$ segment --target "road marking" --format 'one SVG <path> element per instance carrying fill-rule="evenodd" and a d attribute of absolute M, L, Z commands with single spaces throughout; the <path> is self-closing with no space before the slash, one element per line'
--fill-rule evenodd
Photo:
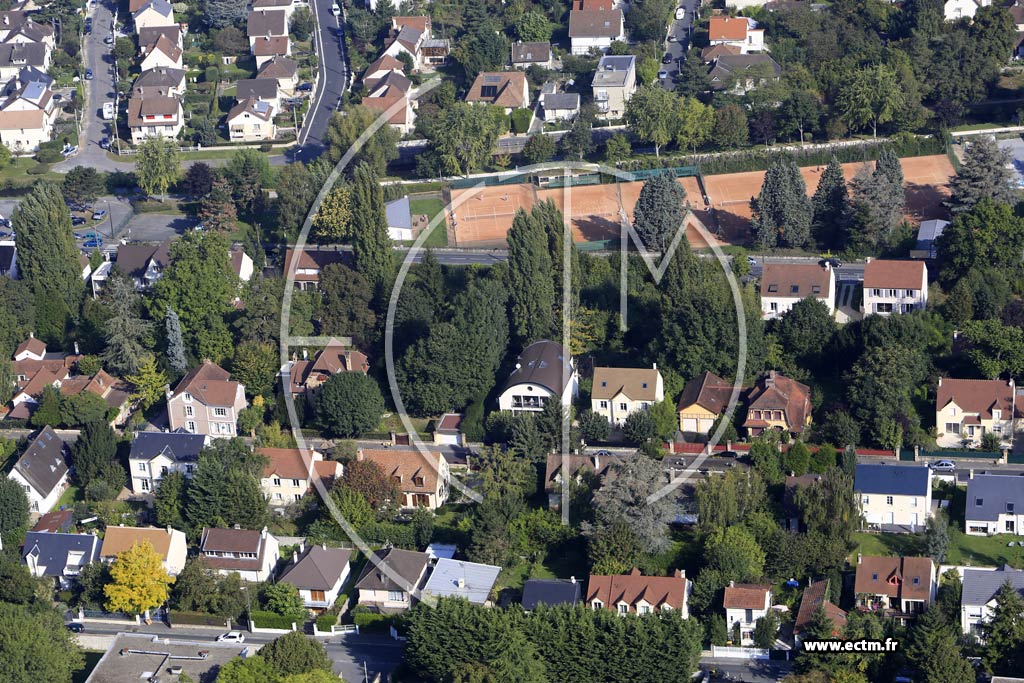
<path fill-rule="evenodd" d="M 317 95 L 307 114 L 307 118 L 314 119 L 321 103 L 326 88 L 327 72 L 326 56 L 323 45 L 322 36 L 323 27 L 317 8 L 316 0 L 312 0 L 311 5 L 314 9 L 313 14 L 317 24 L 316 37 L 318 56 L 318 80 Z M 309 133 L 311 121 L 304 119 L 303 126 L 300 136 L 299 147 L 305 146 Z"/>

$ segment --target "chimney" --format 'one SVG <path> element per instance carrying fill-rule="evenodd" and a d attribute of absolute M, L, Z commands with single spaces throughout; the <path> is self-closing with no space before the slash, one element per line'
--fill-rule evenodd
<path fill-rule="evenodd" d="M 735 587 L 735 581 L 731 580 L 730 579 L 729 586 L 731 588 Z"/>
<path fill-rule="evenodd" d="M 655 362 L 653 363 L 652 364 L 652 368 L 653 370 L 657 370 L 658 368 L 657 363 Z"/>
<path fill-rule="evenodd" d="M 672 575 L 676 578 L 681 578 L 685 579 L 686 577 L 685 570 L 683 569 L 676 569 Z"/>
<path fill-rule="evenodd" d="M 969 469 L 968 472 L 968 476 L 969 480 L 973 479 L 974 475 L 974 471 L 973 469 Z"/>
<path fill-rule="evenodd" d="M 34 332 L 30 331 L 29 336 L 30 340 L 32 338 L 34 338 Z M 8 20 L 6 16 L 5 16 L 4 20 L 6 25 Z"/>
<path fill-rule="evenodd" d="M 321 546 L 322 550 L 326 550 L 327 548 L 325 543 L 322 543 Z"/>
<path fill-rule="evenodd" d="M 575 576 L 571 576 L 570 578 L 570 582 L 573 584 L 576 584 L 576 580 Z"/>
<path fill-rule="evenodd" d="M 74 347 L 74 351 L 75 355 L 80 355 L 79 346 L 79 344 L 76 340 L 73 345 Z"/>
<path fill-rule="evenodd" d="M 238 525 L 237 523 L 233 525 L 233 529 L 238 530 L 242 529 L 241 528 L 239 523 Z"/>
<path fill-rule="evenodd" d="M 298 560 L 298 552 L 293 551 L 293 554 L 292 558 L 293 564 L 297 564 Z"/>
<path fill-rule="evenodd" d="M 170 524 L 166 526 L 166 531 L 168 535 L 171 535 L 173 530 Z"/>
<path fill-rule="evenodd" d="M 857 559 L 857 563 L 858 565 L 862 564 L 862 561 L 863 557 L 862 553 L 858 553 Z"/>
<path fill-rule="evenodd" d="M 304 360 L 308 360 L 308 350 L 304 348 L 302 351 L 303 359 Z"/>
<path fill-rule="evenodd" d="M 465 579 L 464 577 L 459 577 L 456 581 L 456 586 L 460 589 L 464 589 L 466 584 Z"/>
<path fill-rule="evenodd" d="M 304 541 L 300 541 L 298 552 L 303 553 L 305 549 Z"/>

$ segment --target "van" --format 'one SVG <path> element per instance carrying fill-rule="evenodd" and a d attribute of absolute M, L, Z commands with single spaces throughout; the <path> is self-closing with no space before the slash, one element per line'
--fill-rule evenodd
<path fill-rule="evenodd" d="M 675 20 L 681 20 L 685 18 L 685 13 L 686 11 L 684 7 L 678 7 L 675 12 Z"/>
<path fill-rule="evenodd" d="M 104 120 L 110 120 L 114 119 L 115 115 L 115 106 L 113 102 L 105 102 L 103 105 L 102 116 Z"/>

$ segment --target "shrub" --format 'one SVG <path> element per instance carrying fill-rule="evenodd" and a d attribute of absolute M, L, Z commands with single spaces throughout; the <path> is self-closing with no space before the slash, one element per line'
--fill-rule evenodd
<path fill-rule="evenodd" d="M 511 115 L 511 128 L 514 133 L 526 133 L 529 129 L 533 114 L 531 110 L 526 108 L 521 108 L 513 111 Z"/>
<path fill-rule="evenodd" d="M 26 170 L 26 174 L 31 175 L 42 175 L 46 173 L 51 169 L 48 163 L 39 163 L 34 166 L 30 167 Z"/>
<path fill-rule="evenodd" d="M 270 628 L 291 630 L 293 622 L 297 621 L 290 617 L 282 616 L 272 612 L 253 610 L 251 613 L 251 618 L 255 626 L 259 628 Z"/>
<path fill-rule="evenodd" d="M 370 611 L 367 607 L 360 605 L 352 609 L 353 623 L 361 629 L 368 628 L 382 628 L 388 619 L 387 616 Z"/>
<path fill-rule="evenodd" d="M 36 160 L 42 164 L 46 164 L 58 162 L 62 159 L 61 153 L 58 151 L 51 148 L 40 148 L 36 155 Z M 29 169 L 30 173 L 33 169 Z"/>
<path fill-rule="evenodd" d="M 316 622 L 316 626 L 317 630 L 327 632 L 325 631 L 330 631 L 331 627 L 337 623 L 337 616 L 329 613 L 317 617 Z"/>
<path fill-rule="evenodd" d="M 272 144 L 268 142 L 260 144 L 259 149 L 260 152 L 267 153 L 271 152 L 273 148 Z"/>

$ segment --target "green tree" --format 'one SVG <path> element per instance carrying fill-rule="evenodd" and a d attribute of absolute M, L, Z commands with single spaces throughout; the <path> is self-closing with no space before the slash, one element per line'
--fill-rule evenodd
<path fill-rule="evenodd" d="M 765 617 L 762 617 L 756 620 L 753 636 L 755 647 L 769 649 L 774 647 L 779 626 L 779 619 L 775 610 L 769 610 Z"/>
<path fill-rule="evenodd" d="M 877 137 L 877 126 L 891 121 L 904 103 L 904 91 L 894 70 L 882 63 L 863 68 L 849 75 L 849 79 L 839 90 L 836 102 L 836 107 L 843 119 L 851 128 L 862 129 L 869 125 L 872 129 L 873 137 Z"/>
<path fill-rule="evenodd" d="M 781 157 L 769 166 L 759 196 L 751 202 L 755 212 L 752 225 L 759 246 L 766 248 L 785 246 L 793 248 L 804 248 L 810 243 L 813 209 L 811 201 L 807 196 L 806 187 L 798 167 L 792 159 Z"/>
<path fill-rule="evenodd" d="M 885 347 L 869 348 L 854 366 L 847 377 L 847 395 L 852 405 L 857 406 L 856 415 L 862 424 L 871 426 L 873 442 L 881 444 L 884 425 L 887 421 L 899 425 L 903 431 L 920 424 L 912 400 L 912 395 L 925 380 L 928 370 L 928 360 L 921 351 L 896 344 Z"/>
<path fill-rule="evenodd" d="M 377 383 L 371 378 L 359 372 L 344 372 L 332 376 L 322 387 L 316 405 L 317 419 L 322 428 L 330 434 L 343 437 L 357 437 L 376 428 L 384 411 L 384 402 Z"/>
<path fill-rule="evenodd" d="M 514 28 L 519 40 L 525 42 L 544 42 L 549 40 L 551 36 L 551 26 L 543 12 L 535 10 L 531 10 L 521 14 L 515 22 Z"/>
<path fill-rule="evenodd" d="M 717 146 L 722 149 L 732 149 L 744 147 L 748 144 L 748 124 L 746 112 L 743 108 L 735 104 L 727 104 L 715 110 L 714 115 L 714 121 L 713 138 Z"/>
<path fill-rule="evenodd" d="M 179 317 L 169 305 L 166 309 L 165 322 L 166 355 L 169 368 L 178 375 L 184 374 L 188 367 Z"/>
<path fill-rule="evenodd" d="M 167 385 L 167 377 L 158 367 L 154 357 L 148 356 L 141 364 L 138 373 L 126 376 L 125 380 L 132 385 L 134 390 L 130 398 L 139 401 L 141 407 L 145 410 L 159 402 L 164 398 Z"/>
<path fill-rule="evenodd" d="M 840 248 L 843 244 L 844 237 L 843 222 L 847 214 L 848 206 L 848 192 L 842 167 L 834 154 L 822 174 L 812 199 L 813 215 L 813 232 L 818 242 L 827 248 Z"/>
<path fill-rule="evenodd" d="M 742 527 L 733 526 L 713 534 L 707 541 L 707 556 L 710 567 L 720 572 L 725 581 L 757 581 L 764 573 L 765 554 L 749 531 Z"/>
<path fill-rule="evenodd" d="M 213 169 L 207 164 L 203 162 L 194 162 L 185 173 L 180 184 L 182 190 L 188 198 L 195 200 L 201 199 L 210 193 L 215 175 Z"/>
<path fill-rule="evenodd" d="M 239 214 L 252 218 L 256 217 L 262 208 L 263 202 L 263 188 L 271 180 L 271 171 L 267 156 L 255 148 L 242 148 L 235 152 L 229 159 L 223 171 L 223 176 L 230 188 L 232 198 Z"/>
<path fill-rule="evenodd" d="M 102 355 L 105 365 L 116 373 L 136 374 L 151 356 L 148 350 L 152 343 L 151 338 L 153 324 L 142 317 L 141 308 L 142 301 L 131 279 L 118 272 L 107 280 L 101 298 L 112 314 L 107 320 L 104 326 L 104 338 L 106 345 Z"/>
<path fill-rule="evenodd" d="M 658 83 L 640 87 L 631 97 L 626 104 L 625 118 L 637 138 L 655 146 L 656 156 L 660 156 L 660 149 L 675 138 L 679 129 L 679 99 L 674 93 L 667 91 Z"/>
<path fill-rule="evenodd" d="M 623 423 L 622 428 L 622 432 L 626 439 L 631 443 L 639 445 L 646 443 L 652 439 L 657 435 L 657 427 L 652 416 L 648 410 L 639 410 L 629 414 Z"/>
<path fill-rule="evenodd" d="M 522 152 L 523 160 L 528 164 L 537 164 L 549 161 L 553 158 L 556 152 L 556 143 L 552 137 L 541 133 L 537 133 L 530 136 L 525 144 Z"/>
<path fill-rule="evenodd" d="M 467 82 L 471 82 L 480 71 L 495 71 L 508 60 L 509 48 L 507 40 L 493 20 L 487 20 L 467 32 L 456 42 L 451 54 L 462 67 Z"/>
<path fill-rule="evenodd" d="M 509 251 L 507 277 L 508 281 L 507 289 L 511 297 L 510 317 L 512 336 L 523 346 L 549 335 L 553 327 L 552 313 L 555 303 L 555 292 L 553 286 L 552 265 L 545 228 L 541 220 L 541 213 L 536 206 L 529 215 L 521 209 L 517 211 L 507 237 Z"/>
<path fill-rule="evenodd" d="M 352 225 L 354 237 L 353 250 L 356 271 L 362 275 L 380 291 L 389 283 L 394 271 L 394 259 L 391 241 L 388 235 L 383 192 L 373 168 L 366 164 L 360 164 L 355 170 L 352 186 Z"/>
<path fill-rule="evenodd" d="M 580 161 L 584 160 L 592 154 L 595 148 L 593 137 L 593 125 L 596 119 L 596 114 L 594 108 L 588 104 L 581 108 L 566 134 L 559 140 L 559 147 L 564 157 Z M 618 138 L 614 144 L 621 146 L 620 141 L 624 138 L 614 135 L 613 139 Z M 611 139 L 608 144 L 612 144 Z"/>
<path fill-rule="evenodd" d="M 939 281 L 947 291 L 953 290 L 958 282 L 973 272 L 990 267 L 1019 277 L 1020 269 L 1019 261 L 1014 255 L 1024 248 L 1024 219 L 1016 216 L 1011 205 L 998 203 L 984 196 L 970 207 L 956 214 L 951 224 L 947 226 L 937 241 L 939 268 Z"/>
<path fill-rule="evenodd" d="M 313 219 L 313 230 L 315 236 L 325 242 L 346 240 L 352 237 L 352 206 L 350 189 L 345 184 L 337 184 L 325 197 Z"/>
<path fill-rule="evenodd" d="M 244 341 L 235 347 L 234 356 L 231 366 L 232 378 L 245 386 L 246 392 L 251 396 L 263 395 L 268 397 L 272 392 L 276 381 L 276 377 L 279 367 L 279 352 L 273 345 L 266 343 Z"/>
<path fill-rule="evenodd" d="M 155 493 L 154 508 L 157 524 L 161 526 L 169 526 L 180 529 L 185 526 L 184 508 L 187 485 L 187 480 L 184 474 L 174 469 L 162 477 Z"/>
<path fill-rule="evenodd" d="M 35 411 L 30 418 L 30 425 L 34 427 L 54 426 L 58 426 L 62 424 L 63 420 L 61 409 L 61 398 L 59 392 L 56 387 L 50 386 L 44 387 Z"/>
<path fill-rule="evenodd" d="M 686 203 L 686 193 L 681 184 L 676 181 L 674 174 L 666 172 L 653 175 L 645 181 L 634 207 L 634 227 L 647 248 L 651 250 L 664 252 L 668 247 L 679 230 L 684 229 L 684 221 L 687 212 Z"/>
<path fill-rule="evenodd" d="M 30 505 L 24 490 L 16 481 L 3 476 L 0 480 L 0 540 L 6 548 L 17 547 L 23 540 L 29 524 Z"/>
<path fill-rule="evenodd" d="M 315 29 L 315 24 L 312 13 L 308 8 L 302 7 L 298 7 L 292 14 L 290 22 L 290 33 L 299 42 L 308 40 Z"/>
<path fill-rule="evenodd" d="M 714 110 L 693 97 L 679 98 L 676 105 L 678 110 L 677 127 L 675 134 L 675 140 L 680 149 L 689 149 L 693 152 L 708 140 L 712 133 L 714 125 Z"/>
<path fill-rule="evenodd" d="M 866 249 L 871 249 L 886 243 L 893 231 L 903 219 L 905 197 L 901 181 L 897 180 L 893 173 L 880 166 L 873 171 L 865 164 L 851 182 L 851 212 L 853 239 L 854 245 Z"/>
<path fill-rule="evenodd" d="M 668 526 L 675 514 L 675 503 L 671 495 L 663 496 L 649 503 L 648 498 L 663 488 L 663 472 L 660 462 L 646 456 L 638 454 L 612 463 L 606 483 L 594 493 L 596 527 L 591 527 L 591 536 L 596 529 L 623 521 L 630 529 L 646 552 L 658 553 L 669 543 Z"/>
<path fill-rule="evenodd" d="M 946 203 L 952 213 L 959 214 L 971 210 L 984 199 L 989 199 L 998 204 L 1015 204 L 1015 193 L 1012 186 L 1013 172 L 1009 165 L 1009 153 L 998 146 L 995 140 L 987 136 L 976 136 L 966 147 L 960 169 L 950 182 L 951 197 Z"/>
<path fill-rule="evenodd" d="M 700 48 L 692 48 L 687 54 L 676 78 L 675 92 L 679 95 L 685 97 L 698 97 L 709 91 L 711 87 L 707 66 L 701 56 Z"/>
<path fill-rule="evenodd" d="M 818 125 L 822 111 L 821 103 L 813 93 L 803 89 L 795 90 L 783 101 L 779 115 L 781 132 L 790 133 L 795 132 L 799 134 L 800 143 L 803 144 L 805 131 L 813 129 Z"/>
<path fill-rule="evenodd" d="M 104 419 L 86 423 L 72 448 L 73 462 L 78 483 L 83 490 L 89 491 L 94 482 L 101 481 L 112 487 L 116 485 L 118 493 L 125 482 L 125 473 L 121 465 L 115 458 L 117 447 L 117 436 Z"/>
<path fill-rule="evenodd" d="M 775 324 L 774 331 L 784 352 L 795 360 L 800 367 L 809 368 L 818 368 L 824 361 L 822 355 L 838 329 L 836 322 L 830 314 L 827 307 L 818 299 L 810 297 L 799 301 Z"/>
<path fill-rule="evenodd" d="M 285 236 L 291 238 L 297 235 L 309 211 L 318 190 L 312 174 L 307 166 L 300 161 L 284 165 L 278 173 L 277 184 L 278 194 L 275 207 L 278 229 Z"/>
<path fill-rule="evenodd" d="M 244 658 L 238 657 L 228 662 L 219 668 L 216 681 L 220 683 L 279 683 L 280 679 L 275 669 L 258 654 Z"/>
<path fill-rule="evenodd" d="M 632 150 L 628 137 L 622 133 L 617 133 L 607 140 L 605 147 L 605 157 L 607 161 L 612 163 L 625 160 L 631 156 Z"/>
<path fill-rule="evenodd" d="M 260 484 L 266 459 L 249 450 L 245 443 L 239 439 L 216 439 L 200 452 L 196 470 L 187 488 L 186 519 L 193 528 L 230 526 L 236 524 L 247 529 L 259 529 L 266 523 L 268 512 Z"/>
<path fill-rule="evenodd" d="M 39 683 L 43 681 L 55 683 L 70 683 L 74 672 L 82 668 L 84 661 L 81 649 L 64 626 L 62 617 L 55 609 L 0 603 L 0 659 L 0 679 L 12 683 Z"/>
<path fill-rule="evenodd" d="M 76 166 L 69 171 L 61 183 L 61 191 L 66 201 L 70 204 L 88 205 L 95 201 L 105 190 L 105 182 L 95 168 L 87 166 Z M 135 52 L 133 46 L 132 57 Z"/>
<path fill-rule="evenodd" d="M 992 610 L 991 618 L 982 625 L 985 641 L 984 659 L 987 667 L 997 675 L 1011 675 L 1022 670 L 1024 657 L 1024 599 L 1008 580 L 1000 588 L 995 597 L 996 605 Z"/>
<path fill-rule="evenodd" d="M 149 196 L 160 195 L 161 201 L 171 185 L 179 179 L 181 166 L 175 140 L 161 137 L 148 138 L 138 145 L 136 159 L 136 176 L 139 187 Z"/>
<path fill-rule="evenodd" d="M 294 631 L 277 638 L 261 648 L 260 655 L 277 671 L 283 675 L 291 675 L 307 673 L 315 670 L 332 671 L 332 662 L 328 657 L 322 643 L 306 636 L 303 632 Z"/>
<path fill-rule="evenodd" d="M 483 167 L 494 150 L 500 131 L 494 117 L 487 108 L 463 102 L 456 102 L 451 106 L 440 111 L 436 121 L 429 126 L 426 132 L 437 159 L 439 171 L 447 175 L 461 175 L 468 174 Z"/>
<path fill-rule="evenodd" d="M 597 442 L 607 440 L 610 432 L 610 424 L 607 418 L 591 410 L 585 410 L 580 414 L 578 419 L 581 436 L 588 442 Z"/>
<path fill-rule="evenodd" d="M 303 618 L 308 614 L 298 590 L 293 584 L 286 582 L 279 582 L 265 585 L 262 592 L 263 600 L 268 610 L 285 617 L 290 617 L 298 620 Z"/>
<path fill-rule="evenodd" d="M 784 472 L 796 476 L 801 476 L 807 473 L 810 463 L 810 452 L 806 445 L 801 441 L 796 441 L 791 444 L 789 448 L 782 456 L 782 467 Z"/>
<path fill-rule="evenodd" d="M 206 230 L 226 234 L 233 232 L 237 226 L 238 210 L 232 195 L 232 187 L 228 180 L 218 175 L 214 177 L 211 187 L 211 191 L 198 202 L 197 218 Z"/>
<path fill-rule="evenodd" d="M 924 674 L 924 683 L 953 683 L 975 679 L 976 674 L 970 663 L 961 651 L 956 639 L 951 633 L 943 632 L 933 643 L 933 648 L 929 652 L 929 656 L 920 664 L 920 669 Z"/>
<path fill-rule="evenodd" d="M 62 304 L 64 315 L 77 309 L 83 288 L 77 248 L 74 241 L 68 210 L 58 184 L 50 182 L 39 182 L 34 185 L 32 190 L 19 204 L 11 219 L 18 232 L 18 267 L 20 275 L 38 301 L 49 301 L 56 305 Z"/>
<path fill-rule="evenodd" d="M 320 286 L 323 303 L 320 321 L 322 330 L 325 334 L 351 336 L 356 344 L 366 344 L 372 340 L 377 320 L 372 307 L 374 296 L 373 284 L 361 274 L 342 264 L 329 264 L 322 270 Z"/>

